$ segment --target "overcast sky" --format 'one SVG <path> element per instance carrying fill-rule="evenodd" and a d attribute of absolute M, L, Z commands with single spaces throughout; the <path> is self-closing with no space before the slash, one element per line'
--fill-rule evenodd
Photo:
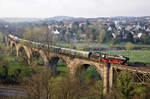
<path fill-rule="evenodd" d="M 63 15 L 64 16 L 84 17 L 94 17 L 113 16 L 150 16 L 150 0 L 0 0 L 0 17 L 32 17 L 41 18 L 39 17 L 45 18 L 50 17 Z"/>

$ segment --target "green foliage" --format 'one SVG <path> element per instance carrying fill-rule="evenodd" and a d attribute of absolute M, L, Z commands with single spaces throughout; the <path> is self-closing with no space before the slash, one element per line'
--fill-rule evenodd
<path fill-rule="evenodd" d="M 98 81 L 99 75 L 99 74 L 94 66 L 90 66 L 90 68 L 89 66 L 86 72 L 86 75 L 88 79 L 94 79 L 92 80 L 97 79 Z"/>
<path fill-rule="evenodd" d="M 1 50 L 0 51 L 1 55 L 0 53 L 0 80 L 1 84 L 12 84 L 12 85 L 16 84 L 20 84 L 22 79 L 25 77 L 29 77 L 30 76 L 32 72 L 31 68 L 27 67 L 26 67 L 21 63 L 19 63 L 19 62 L 15 60 L 15 56 L 12 56 Z"/>
<path fill-rule="evenodd" d="M 80 46 L 79 44 L 76 48 L 77 50 L 81 50 L 82 52 L 83 48 L 81 45 Z"/>
<path fill-rule="evenodd" d="M 7 66 L 8 64 L 8 60 L 6 59 L 2 56 L 0 56 L 0 66 Z"/>
<path fill-rule="evenodd" d="M 35 66 L 31 68 L 32 72 L 32 74 L 39 74 L 40 75 L 45 69 L 44 65 L 43 67 L 41 66 Z"/>
<path fill-rule="evenodd" d="M 8 72 L 9 75 L 17 75 L 18 74 L 18 77 L 20 77 L 21 78 L 25 76 L 31 76 L 31 73 L 32 71 L 30 67 L 24 67 L 24 66 L 10 66 Z M 18 73 L 19 73 L 19 74 Z"/>
<path fill-rule="evenodd" d="M 143 33 L 141 37 L 141 41 L 145 44 L 149 44 L 150 43 L 149 40 L 149 35 L 147 33 Z"/>
<path fill-rule="evenodd" d="M 78 68 L 77 72 L 76 73 L 76 77 L 79 77 L 80 78 L 80 82 L 81 82 L 88 85 L 93 84 L 97 81 L 100 80 L 101 80 L 101 75 L 99 75 L 99 74 L 95 67 L 94 66 L 90 66 L 86 67 L 85 65 L 85 67 L 83 66 L 82 68 Z"/>
<path fill-rule="evenodd" d="M 0 42 L 4 41 L 3 40 L 3 33 L 0 32 Z"/>
<path fill-rule="evenodd" d="M 140 83 L 138 83 L 134 85 L 134 90 L 133 91 L 134 97 L 136 97 L 140 99 L 145 99 L 146 98 L 146 94 L 147 90 L 146 86 L 145 86 Z"/>
<path fill-rule="evenodd" d="M 21 66 L 20 67 L 16 66 L 4 66 L 0 68 L 0 79 L 2 84 L 12 84 L 12 85 L 16 84 L 20 84 L 23 78 L 25 77 L 29 77 L 30 76 L 32 71 L 31 70 L 29 67 L 25 67 Z"/>
<path fill-rule="evenodd" d="M 123 97 L 123 99 L 130 99 L 132 95 L 133 88 L 132 83 L 132 79 L 128 72 L 121 72 L 121 73 L 118 78 L 117 81 L 117 85 Z"/>
<path fill-rule="evenodd" d="M 0 78 L 4 77 L 5 75 L 5 71 L 3 67 L 1 65 L 0 70 Z M 0 81 L 0 83 L 1 83 L 1 82 Z"/>
<path fill-rule="evenodd" d="M 98 38 L 99 42 L 99 43 L 103 43 L 104 41 L 105 35 L 106 37 L 106 33 L 103 28 L 101 24 L 100 27 L 99 40 Z"/>
<path fill-rule="evenodd" d="M 128 71 L 125 71 L 121 72 L 121 73 L 117 79 L 117 84 L 118 92 L 119 90 L 121 94 L 123 99 L 133 99 L 134 97 L 138 97 L 140 99 L 145 99 L 146 95 L 146 90 L 147 90 L 145 86 L 139 83 L 137 83 L 133 82 L 132 78 L 129 72 Z"/>
<path fill-rule="evenodd" d="M 96 97 L 91 98 L 94 99 L 105 99 L 105 97 L 103 93 L 103 82 L 100 80 L 96 81 L 95 81 L 93 85 L 90 89 L 91 91 L 90 92 L 96 95 L 94 96 Z M 89 97 L 89 96 L 88 95 L 88 97 Z"/>
<path fill-rule="evenodd" d="M 127 42 L 129 43 L 126 43 L 125 47 L 127 51 L 132 50 L 134 48 L 134 44 L 130 43 L 132 42 Z"/>

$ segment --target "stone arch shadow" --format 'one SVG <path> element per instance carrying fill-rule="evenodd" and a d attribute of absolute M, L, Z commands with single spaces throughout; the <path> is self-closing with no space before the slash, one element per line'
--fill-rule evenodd
<path fill-rule="evenodd" d="M 50 57 L 48 63 L 50 67 L 50 70 L 51 68 L 52 72 L 56 72 L 55 73 L 59 71 L 57 71 L 58 63 L 60 60 L 67 66 L 65 66 L 66 70 L 67 73 L 69 70 L 68 64 L 68 60 L 63 56 L 59 55 L 52 55 L 54 54 L 50 55 Z"/>
<path fill-rule="evenodd" d="M 9 37 L 7 40 L 7 43 L 9 47 L 11 45 L 11 41 Z"/>
<path fill-rule="evenodd" d="M 10 47 L 11 45 L 11 51 L 13 55 L 17 55 L 16 50 L 16 43 L 15 42 L 11 42 Z"/>
<path fill-rule="evenodd" d="M 43 63 L 41 64 L 44 65 L 48 65 L 48 59 L 46 54 L 43 50 L 32 48 L 31 55 L 32 58 L 35 59 L 39 59 L 41 57 Z"/>
<path fill-rule="evenodd" d="M 28 59 L 26 59 L 29 65 L 30 63 L 31 65 L 31 50 L 27 47 L 24 45 L 18 45 L 17 44 L 16 49 L 18 55 L 16 56 L 21 56 L 21 57 L 25 56 L 26 54 L 27 58 Z M 23 52 L 23 56 L 22 55 Z"/>
<path fill-rule="evenodd" d="M 98 69 L 103 67 L 100 67 L 97 65 L 90 63 L 78 63 L 80 64 L 76 64 L 75 69 L 74 75 L 76 75 L 74 76 L 78 75 L 78 73 L 82 71 L 86 71 L 89 67 L 95 68 L 96 72 L 98 73 L 99 79 L 100 80 L 104 81 L 103 80 L 103 73 L 102 69 Z"/>

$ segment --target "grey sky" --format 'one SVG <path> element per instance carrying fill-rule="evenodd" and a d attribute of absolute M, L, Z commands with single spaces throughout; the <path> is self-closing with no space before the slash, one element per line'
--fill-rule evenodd
<path fill-rule="evenodd" d="M 150 0 L 0 0 L 0 17 L 38 17 L 36 18 L 42 17 L 47 18 L 45 17 L 50 17 L 62 15 L 68 16 L 81 17 L 94 17 L 113 16 L 150 16 Z"/>

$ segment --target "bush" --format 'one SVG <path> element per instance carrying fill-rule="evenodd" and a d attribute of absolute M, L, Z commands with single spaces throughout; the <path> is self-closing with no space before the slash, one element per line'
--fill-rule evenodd
<path fill-rule="evenodd" d="M 132 42 L 127 42 L 129 43 L 126 43 L 125 47 L 127 51 L 132 50 L 134 48 L 134 44 L 130 43 Z"/>
<path fill-rule="evenodd" d="M 15 66 L 4 66 L 0 67 L 0 80 L 1 84 L 9 84 L 13 85 L 20 84 L 21 83 L 23 78 L 28 76 L 29 77 L 31 75 L 32 71 L 29 67 L 23 67 L 19 66 L 21 67 Z"/>
<path fill-rule="evenodd" d="M 26 77 L 32 76 L 31 75 L 32 71 L 31 68 L 27 67 L 19 66 L 10 66 L 8 70 L 8 76 L 10 77 L 15 81 L 11 81 L 15 83 L 14 84 L 16 83 L 17 84 L 21 83 L 23 78 Z"/>
<path fill-rule="evenodd" d="M 135 96 L 136 98 L 137 99 L 137 96 L 141 98 L 138 99 L 147 99 L 145 98 L 146 94 L 145 96 L 146 91 L 146 87 L 141 84 L 139 84 L 135 82 L 134 83 L 132 77 L 128 71 L 124 72 L 121 72 L 121 73 L 118 78 L 117 81 L 117 86 L 119 90 L 117 91 L 121 93 L 122 97 L 122 99 L 133 99 Z"/>

